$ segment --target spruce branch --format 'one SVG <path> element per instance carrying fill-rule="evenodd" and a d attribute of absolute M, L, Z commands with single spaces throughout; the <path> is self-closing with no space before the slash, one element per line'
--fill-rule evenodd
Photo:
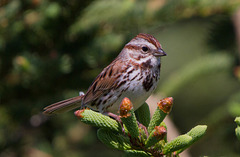
<path fill-rule="evenodd" d="M 134 112 L 132 103 L 131 102 L 128 98 L 124 98 L 120 106 L 120 117 L 122 121 L 129 133 L 132 138 L 138 138 L 139 134 L 139 130 L 136 117 Z"/>
<path fill-rule="evenodd" d="M 78 110 L 74 113 L 83 123 L 91 125 L 102 128 L 105 128 L 114 131 L 118 132 L 121 131 L 121 127 L 119 123 L 111 118 L 100 113 L 93 111 L 89 109 L 85 109 L 81 110 Z"/>
<path fill-rule="evenodd" d="M 152 118 L 148 127 L 148 132 L 152 132 L 155 127 L 159 125 L 163 121 L 166 116 L 171 110 L 173 103 L 173 99 L 172 97 L 168 97 L 168 98 L 163 99 L 158 102 L 158 106 L 155 112 L 154 113 Z"/>
<path fill-rule="evenodd" d="M 169 97 L 160 100 L 157 108 L 151 120 L 150 117 L 150 113 L 148 105 L 146 103 L 134 112 L 133 104 L 131 102 L 128 98 L 124 98 L 120 105 L 119 116 L 115 115 L 114 119 L 100 113 L 93 111 L 89 109 L 85 109 L 76 111 L 75 114 L 80 120 L 82 122 L 99 128 L 97 132 L 97 136 L 100 141 L 111 148 L 121 150 L 126 152 L 125 155 L 126 157 L 131 156 L 140 156 L 144 157 L 149 156 L 176 156 L 202 137 L 206 133 L 207 126 L 203 125 L 199 125 L 190 130 L 188 133 L 179 136 L 169 142 L 167 140 L 167 127 L 163 120 L 171 110 L 173 102 L 173 97 Z M 239 124 L 239 120 L 236 120 L 237 124 Z"/>
<path fill-rule="evenodd" d="M 239 141 L 240 141 L 240 117 L 236 117 L 235 119 L 236 125 L 237 123 L 237 128 L 235 129 L 235 133 Z"/>

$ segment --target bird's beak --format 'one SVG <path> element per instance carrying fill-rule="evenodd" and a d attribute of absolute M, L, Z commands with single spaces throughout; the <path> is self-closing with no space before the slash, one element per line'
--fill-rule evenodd
<path fill-rule="evenodd" d="M 157 57 L 166 56 L 167 54 L 160 48 L 157 49 L 157 50 L 153 52 L 153 55 Z"/>

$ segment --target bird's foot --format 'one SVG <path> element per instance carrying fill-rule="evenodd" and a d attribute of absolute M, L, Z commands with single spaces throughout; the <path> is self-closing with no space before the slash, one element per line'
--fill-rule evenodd
<path fill-rule="evenodd" d="M 144 125 L 137 121 L 138 125 L 138 127 L 143 129 L 147 137 L 149 136 L 147 129 Z"/>
<path fill-rule="evenodd" d="M 118 121 L 121 126 L 122 130 L 122 131 L 125 135 L 125 131 L 121 118 L 117 115 L 113 113 L 109 112 L 106 114 L 111 117 L 117 121 L 117 123 Z"/>

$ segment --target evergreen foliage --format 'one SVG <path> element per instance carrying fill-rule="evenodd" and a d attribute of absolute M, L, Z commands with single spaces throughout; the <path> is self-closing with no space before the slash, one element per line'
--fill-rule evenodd
<path fill-rule="evenodd" d="M 206 125 L 199 125 L 190 130 L 188 133 L 179 136 L 169 142 L 164 138 L 167 134 L 167 130 L 165 125 L 160 126 L 167 113 L 171 111 L 173 100 L 172 96 L 167 98 L 163 99 L 158 103 L 158 107 L 155 112 L 153 117 L 150 121 L 150 125 L 147 131 L 146 127 L 139 123 L 137 125 L 137 120 L 134 113 L 132 104 L 128 98 L 124 98 L 120 106 L 120 115 L 121 121 L 123 125 L 122 130 L 118 129 L 119 132 L 111 127 L 117 122 L 106 116 L 90 110 L 86 109 L 76 111 L 75 114 L 81 121 L 87 124 L 100 127 L 97 132 L 97 136 L 101 142 L 112 148 L 126 151 L 126 156 L 132 155 L 135 156 L 137 155 L 142 156 L 155 156 L 174 155 L 176 156 L 202 137 L 205 134 L 207 127 Z M 150 113 L 144 114 L 138 116 L 148 116 Z M 148 108 L 146 102 L 144 108 Z M 143 117 L 139 119 L 145 119 L 148 117 Z M 145 136 L 140 135 L 145 133 Z M 109 125 L 109 124 L 113 123 L 113 125 Z M 149 110 L 144 111 L 148 112 Z M 150 128 L 154 127 L 154 129 Z"/>

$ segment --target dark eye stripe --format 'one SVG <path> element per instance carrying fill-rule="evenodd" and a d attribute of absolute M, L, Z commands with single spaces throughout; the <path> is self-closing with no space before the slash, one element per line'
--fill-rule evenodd
<path fill-rule="evenodd" d="M 143 47 L 139 46 L 130 44 L 127 44 L 127 46 L 126 44 L 124 48 L 126 49 L 133 50 L 141 50 L 145 52 L 149 51 L 149 48 L 146 46 L 141 46 Z"/>

